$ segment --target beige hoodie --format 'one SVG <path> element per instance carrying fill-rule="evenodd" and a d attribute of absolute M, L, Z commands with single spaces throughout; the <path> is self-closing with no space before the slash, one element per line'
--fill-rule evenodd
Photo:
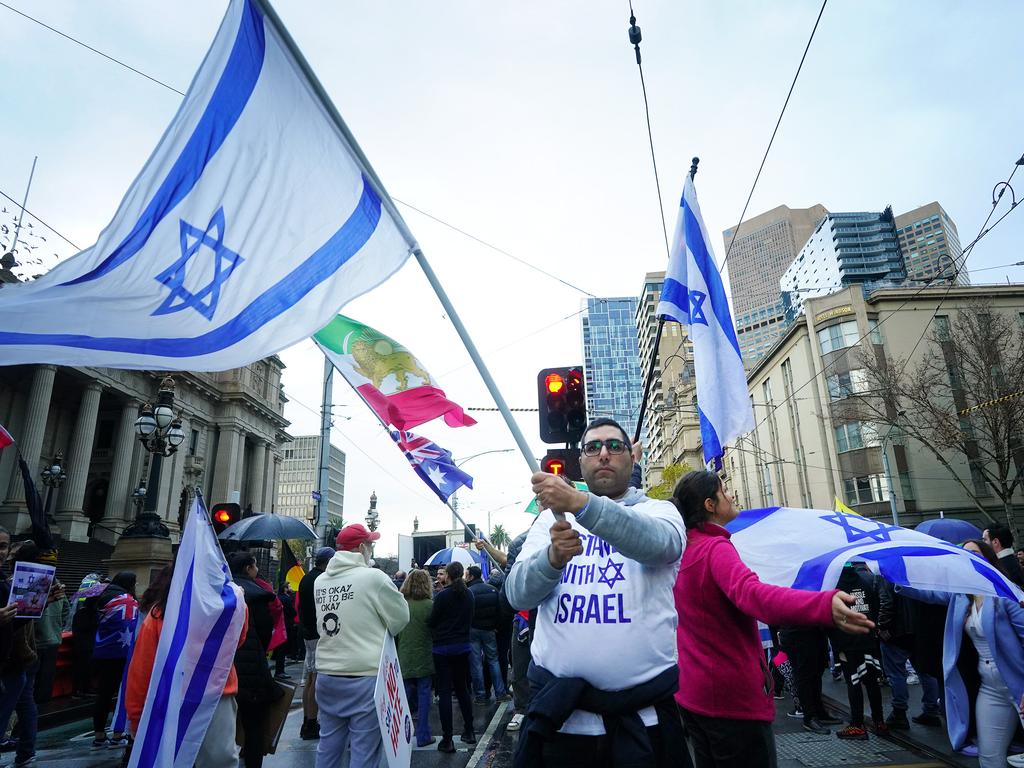
<path fill-rule="evenodd" d="M 314 592 L 319 638 L 316 653 L 317 672 L 321 674 L 352 676 L 376 676 L 386 631 L 396 636 L 409 621 L 408 603 L 383 571 L 368 567 L 360 552 L 338 551 L 315 582 Z"/>

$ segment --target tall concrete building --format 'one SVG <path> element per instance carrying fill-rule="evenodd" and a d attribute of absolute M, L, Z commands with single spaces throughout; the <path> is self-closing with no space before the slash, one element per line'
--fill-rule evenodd
<path fill-rule="evenodd" d="M 658 324 L 656 310 L 665 276 L 664 271 L 647 273 L 636 314 L 636 323 L 640 362 L 641 388 L 650 366 L 652 356 L 656 355 L 655 371 L 644 420 L 643 437 L 645 445 L 645 487 L 660 483 L 662 469 L 671 464 L 685 461 L 695 468 L 702 466 L 699 424 L 696 413 L 695 385 L 692 344 L 679 324 L 666 321 L 657 350 L 654 343 Z"/>
<path fill-rule="evenodd" d="M 933 202 L 896 216 L 895 225 L 906 266 L 908 280 L 915 281 L 933 280 L 933 284 L 948 284 L 951 278 L 955 284 L 966 285 L 970 282 L 967 270 L 963 267 L 965 259 L 955 224 L 938 202 Z"/>
<path fill-rule="evenodd" d="M 639 301 L 636 297 L 588 298 L 581 319 L 588 418 L 607 417 L 616 419 L 631 435 L 635 429 L 643 385 L 640 372 L 637 332 L 635 318 Z"/>
<path fill-rule="evenodd" d="M 741 223 L 737 229 L 729 228 L 722 233 L 726 251 L 730 255 L 727 263 L 737 334 L 745 366 L 749 368 L 769 349 L 784 331 L 783 309 L 777 283 L 828 211 L 820 203 L 807 208 L 795 209 L 782 205 Z"/>
<path fill-rule="evenodd" d="M 278 489 L 279 513 L 311 521 L 315 516 L 316 503 L 312 494 L 319 489 L 320 435 L 307 435 L 294 437 L 292 443 L 286 448 L 280 472 Z M 331 444 L 328 462 L 328 478 L 329 486 L 326 493 L 328 520 L 322 522 L 332 528 L 340 528 L 342 524 L 346 457 L 344 451 Z"/>
<path fill-rule="evenodd" d="M 786 323 L 793 322 L 803 309 L 804 302 L 811 298 L 832 294 L 851 284 L 859 284 L 866 295 L 878 287 L 899 285 L 905 282 L 907 274 L 896 231 L 895 219 L 890 206 L 882 212 L 829 213 L 820 223 L 779 281 Z"/>

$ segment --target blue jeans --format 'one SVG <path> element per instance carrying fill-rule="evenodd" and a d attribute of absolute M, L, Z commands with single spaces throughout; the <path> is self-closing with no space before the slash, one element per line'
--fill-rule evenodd
<path fill-rule="evenodd" d="M 491 682 L 496 696 L 503 696 L 507 694 L 503 681 L 497 655 L 497 644 L 495 631 L 471 629 L 470 635 L 471 647 L 470 670 L 473 690 L 476 698 L 481 699 L 485 697 L 483 667 L 483 657 L 485 657 L 490 671 Z"/>
<path fill-rule="evenodd" d="M 16 759 L 25 760 L 34 755 L 37 733 L 37 709 L 34 696 L 34 684 L 39 662 L 35 662 L 22 673 L 2 677 L 3 692 L 0 696 L 0 733 L 5 733 L 12 713 L 17 712 L 19 720 L 19 736 Z"/>
<path fill-rule="evenodd" d="M 432 704 L 432 677 L 422 677 L 418 678 L 406 678 L 404 681 L 407 698 L 411 703 L 414 699 L 417 703 L 417 713 L 416 732 L 417 746 L 424 746 L 430 742 L 432 738 L 429 721 Z"/>
<path fill-rule="evenodd" d="M 350 766 L 379 766 L 384 758 L 384 748 L 374 702 L 374 689 L 377 677 L 340 677 L 319 673 L 316 682 L 316 700 L 319 708 L 320 738 L 317 747 L 316 768 L 333 768 L 340 765 L 347 748 L 351 749 Z"/>
<path fill-rule="evenodd" d="M 910 657 L 911 652 L 897 645 L 881 642 L 883 669 L 890 683 L 892 695 L 891 704 L 893 709 L 907 712 L 909 699 L 906 664 Z M 937 715 L 939 711 L 938 701 L 940 696 L 938 680 L 934 677 L 921 673 L 918 669 L 918 674 L 922 690 L 922 705 L 924 714 Z"/>

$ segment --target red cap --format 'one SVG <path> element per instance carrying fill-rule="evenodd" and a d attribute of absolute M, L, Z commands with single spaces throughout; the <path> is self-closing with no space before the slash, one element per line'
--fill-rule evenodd
<path fill-rule="evenodd" d="M 340 531 L 336 539 L 336 546 L 337 550 L 350 551 L 356 550 L 361 543 L 368 541 L 376 541 L 381 538 L 379 533 L 369 531 L 363 524 L 353 524 L 345 527 Z"/>

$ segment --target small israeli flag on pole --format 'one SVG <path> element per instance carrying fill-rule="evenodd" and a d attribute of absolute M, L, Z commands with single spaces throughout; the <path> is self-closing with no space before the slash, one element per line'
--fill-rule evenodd
<path fill-rule="evenodd" d="M 657 310 L 660 319 L 678 322 L 686 328 L 693 345 L 697 399 L 704 458 L 719 467 L 725 444 L 755 427 L 741 354 L 725 291 L 702 218 L 691 172 L 686 178 L 665 280 Z"/>

